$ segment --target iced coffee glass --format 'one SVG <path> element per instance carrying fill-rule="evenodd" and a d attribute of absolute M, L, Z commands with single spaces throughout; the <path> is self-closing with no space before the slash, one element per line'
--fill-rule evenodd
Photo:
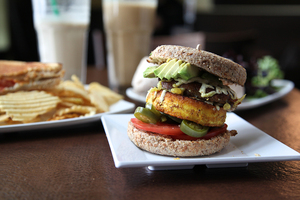
<path fill-rule="evenodd" d="M 130 87 L 134 73 L 141 59 L 150 53 L 150 44 L 152 33 L 154 29 L 154 24 L 157 4 L 157 0 L 102 0 L 103 11 L 104 27 L 105 27 L 107 51 L 108 71 L 109 85 L 111 89 L 124 94 L 127 87 Z"/>
<path fill-rule="evenodd" d="M 79 77 L 82 82 L 86 83 L 86 69 L 87 39 L 87 32 L 90 20 L 90 0 L 32 0 L 33 9 L 34 25 L 37 33 L 39 54 L 41 62 L 58 62 L 62 63 L 65 70 L 64 80 L 69 80 L 73 74 Z"/>

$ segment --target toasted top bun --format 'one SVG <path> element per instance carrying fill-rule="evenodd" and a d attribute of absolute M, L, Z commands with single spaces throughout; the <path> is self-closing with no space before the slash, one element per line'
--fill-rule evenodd
<path fill-rule="evenodd" d="M 0 78 L 11 77 L 15 77 L 23 75 L 29 73 L 31 73 L 31 78 L 38 77 L 36 76 L 49 77 L 54 76 L 57 74 L 62 75 L 59 73 L 62 69 L 62 64 L 58 63 L 49 63 L 31 62 L 11 61 L 5 60 L 1 60 L 0 63 Z M 43 73 L 38 73 L 41 72 Z"/>
<path fill-rule="evenodd" d="M 187 62 L 196 66 L 206 71 L 219 77 L 221 81 L 222 81 L 224 85 L 237 84 L 243 86 L 246 80 L 246 70 L 240 65 L 230 60 L 212 53 L 203 50 L 187 47 L 171 45 L 163 45 L 156 48 L 151 54 L 148 59 L 148 62 L 152 63 L 161 64 L 167 61 L 167 59 L 178 59 Z"/>

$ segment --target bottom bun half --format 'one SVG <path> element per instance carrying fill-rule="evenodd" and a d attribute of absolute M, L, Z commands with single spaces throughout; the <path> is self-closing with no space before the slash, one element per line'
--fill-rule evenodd
<path fill-rule="evenodd" d="M 193 141 L 187 140 L 175 140 L 168 136 L 163 135 L 145 131 L 136 128 L 130 120 L 128 125 L 127 134 L 131 141 L 138 147 L 149 152 L 156 154 L 172 156 L 181 157 L 189 157 L 209 155 L 220 151 L 229 143 L 232 133 L 228 131 L 224 133 L 212 138 L 208 140 L 197 140 Z"/>

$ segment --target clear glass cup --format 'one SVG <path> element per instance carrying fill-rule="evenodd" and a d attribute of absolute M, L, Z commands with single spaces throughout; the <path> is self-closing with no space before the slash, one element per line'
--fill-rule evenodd
<path fill-rule="evenodd" d="M 62 63 L 65 70 L 64 80 L 69 80 L 73 74 L 77 75 L 84 84 L 86 81 L 86 64 L 88 28 L 90 21 L 90 0 L 32 0 L 33 9 L 34 25 L 37 33 L 39 54 L 41 62 L 58 62 Z"/>
<path fill-rule="evenodd" d="M 155 17 L 158 0 L 102 0 L 103 16 L 106 38 L 108 69 L 108 79 L 110 88 L 124 95 L 126 88 L 130 87 L 133 76 L 138 65 L 142 58 L 150 54 L 150 45 L 152 33 L 154 29 Z"/>

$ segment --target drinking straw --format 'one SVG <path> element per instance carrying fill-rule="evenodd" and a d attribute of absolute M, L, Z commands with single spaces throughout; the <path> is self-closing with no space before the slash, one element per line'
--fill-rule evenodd
<path fill-rule="evenodd" d="M 59 10 L 57 5 L 57 1 L 55 0 L 51 0 L 51 3 L 52 9 L 55 15 L 59 15 Z"/>

